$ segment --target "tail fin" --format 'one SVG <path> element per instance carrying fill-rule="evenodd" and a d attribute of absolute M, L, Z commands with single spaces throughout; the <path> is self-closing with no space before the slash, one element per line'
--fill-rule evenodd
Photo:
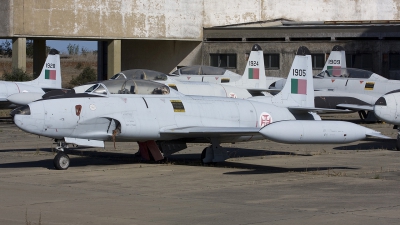
<path fill-rule="evenodd" d="M 336 76 L 334 75 L 340 76 L 341 74 L 341 70 L 342 68 L 346 68 L 346 57 L 344 48 L 341 46 L 335 45 L 337 46 L 334 46 L 324 66 L 323 71 L 328 71 L 328 73 L 332 76 Z"/>
<path fill-rule="evenodd" d="M 265 74 L 264 58 L 262 49 L 261 48 L 257 43 L 253 46 L 248 60 L 246 66 L 244 73 L 241 79 L 235 83 L 237 86 L 242 87 L 248 89 L 267 89 L 267 82 Z"/>
<path fill-rule="evenodd" d="M 314 107 L 313 75 L 312 71 L 311 54 L 307 47 L 301 46 L 298 50 L 295 57 L 291 68 L 284 87 L 279 93 L 272 98 L 272 102 L 277 105 L 288 106 Z"/>
<path fill-rule="evenodd" d="M 62 80 L 61 78 L 60 59 L 59 52 L 55 49 L 51 49 L 46 60 L 42 70 L 39 76 L 34 80 L 29 82 L 30 85 L 32 85 L 46 89 L 61 89 Z"/>

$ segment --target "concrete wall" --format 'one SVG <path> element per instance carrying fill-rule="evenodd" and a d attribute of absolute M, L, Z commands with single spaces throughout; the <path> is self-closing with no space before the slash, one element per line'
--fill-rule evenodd
<path fill-rule="evenodd" d="M 75 0 L 2 0 L 2 2 L 11 2 L 14 15 L 12 23 L 14 26 L 12 31 L 13 35 L 38 36 L 88 38 L 162 38 L 197 39 L 201 37 L 202 17 L 202 12 L 197 11 L 202 8 L 202 1 L 198 0 L 189 0 L 185 1 L 175 0 L 139 0 L 135 1 L 127 0 L 93 0 L 89 1 L 83 0 L 79 1 Z M 0 20 L 5 17 L 1 16 Z"/>
<path fill-rule="evenodd" d="M 2 0 L 0 6 L 0 36 L 7 37 L 15 36 L 57 38 L 99 39 L 130 39 L 134 38 L 145 39 L 169 39 L 202 40 L 202 28 L 214 26 L 284 18 L 297 21 L 358 20 L 399 20 L 400 0 L 310 0 L 304 1 L 282 0 L 222 0 L 218 1 L 212 0 L 95 0 L 89 1 L 85 0 Z"/>
<path fill-rule="evenodd" d="M 400 0 L 308 0 L 304 1 L 282 0 L 222 0 L 218 1 L 210 0 L 204 0 L 204 8 L 205 16 L 203 25 L 206 27 L 231 24 L 268 20 L 283 18 L 296 21 L 337 21 L 360 20 L 400 20 L 400 15 L 399 13 L 400 5 Z"/>
<path fill-rule="evenodd" d="M 1 1 L 0 6 L 0 37 L 11 37 L 12 33 L 11 34 L 12 24 L 12 12 L 11 8 L 10 1 Z"/>

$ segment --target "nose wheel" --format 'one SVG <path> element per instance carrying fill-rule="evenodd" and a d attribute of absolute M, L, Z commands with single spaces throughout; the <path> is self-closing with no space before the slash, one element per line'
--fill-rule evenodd
<path fill-rule="evenodd" d="M 65 170 L 69 168 L 70 163 L 70 159 L 68 155 L 64 152 L 64 148 L 68 148 L 68 144 L 63 140 L 57 140 L 59 139 L 55 140 L 57 143 L 56 151 L 58 152 L 54 159 L 53 158 L 53 163 L 54 167 L 58 170 Z"/>
<path fill-rule="evenodd" d="M 54 167 L 58 170 L 65 170 L 69 168 L 70 163 L 70 159 L 68 155 L 63 152 L 58 152 L 53 161 Z"/>

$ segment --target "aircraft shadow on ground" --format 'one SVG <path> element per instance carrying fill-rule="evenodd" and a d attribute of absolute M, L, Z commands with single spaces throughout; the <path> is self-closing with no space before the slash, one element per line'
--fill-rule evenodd
<path fill-rule="evenodd" d="M 359 168 L 345 167 L 292 167 L 294 168 L 278 167 L 268 166 L 248 164 L 244 163 L 230 162 L 225 162 L 220 164 L 221 167 L 230 167 L 238 169 L 246 169 L 242 171 L 227 172 L 223 174 L 230 175 L 239 175 L 262 174 L 284 173 L 291 172 L 304 172 L 302 173 L 311 172 L 320 172 L 324 171 L 324 173 L 327 173 L 327 171 L 332 171 L 332 174 L 334 174 L 334 170 L 354 170 Z"/>
<path fill-rule="evenodd" d="M 336 147 L 333 149 L 338 150 L 375 150 L 382 149 L 396 151 L 396 140 L 394 139 L 368 139 L 371 141 L 365 142 L 364 142 L 352 145 L 348 145 Z"/>
<path fill-rule="evenodd" d="M 140 163 L 158 164 L 161 163 L 170 163 L 178 165 L 202 166 L 200 159 L 200 153 L 188 154 L 178 154 L 169 156 L 165 161 L 157 162 L 145 161 L 140 156 L 136 156 L 134 150 L 132 153 L 110 152 L 101 152 L 91 149 L 93 148 L 77 147 L 79 148 L 67 149 L 66 153 L 71 156 L 82 156 L 80 157 L 75 157 L 71 158 L 71 167 L 81 167 L 93 165 L 116 165 Z M 39 152 L 38 149 L 10 149 L 0 150 L 0 152 L 11 152 L 32 154 L 32 161 L 5 163 L 0 164 L 0 168 L 31 168 L 40 167 L 49 169 L 53 169 L 53 159 L 47 159 L 35 160 L 34 154 L 42 152 L 50 153 L 55 151 L 51 148 L 41 148 Z M 232 158 L 261 157 L 267 157 L 272 155 L 303 156 L 312 156 L 307 154 L 297 154 L 292 152 L 249 149 L 231 148 L 226 148 L 228 155 Z M 227 166 L 226 162 L 219 163 L 222 167 Z M 246 165 L 241 167 L 245 169 Z M 236 167 L 241 164 L 237 163 Z"/>

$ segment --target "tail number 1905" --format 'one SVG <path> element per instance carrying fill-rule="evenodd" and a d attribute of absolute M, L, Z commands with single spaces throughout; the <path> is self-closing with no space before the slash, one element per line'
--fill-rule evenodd
<path fill-rule="evenodd" d="M 306 70 L 304 69 L 293 69 L 293 75 L 296 76 L 306 76 Z"/>

